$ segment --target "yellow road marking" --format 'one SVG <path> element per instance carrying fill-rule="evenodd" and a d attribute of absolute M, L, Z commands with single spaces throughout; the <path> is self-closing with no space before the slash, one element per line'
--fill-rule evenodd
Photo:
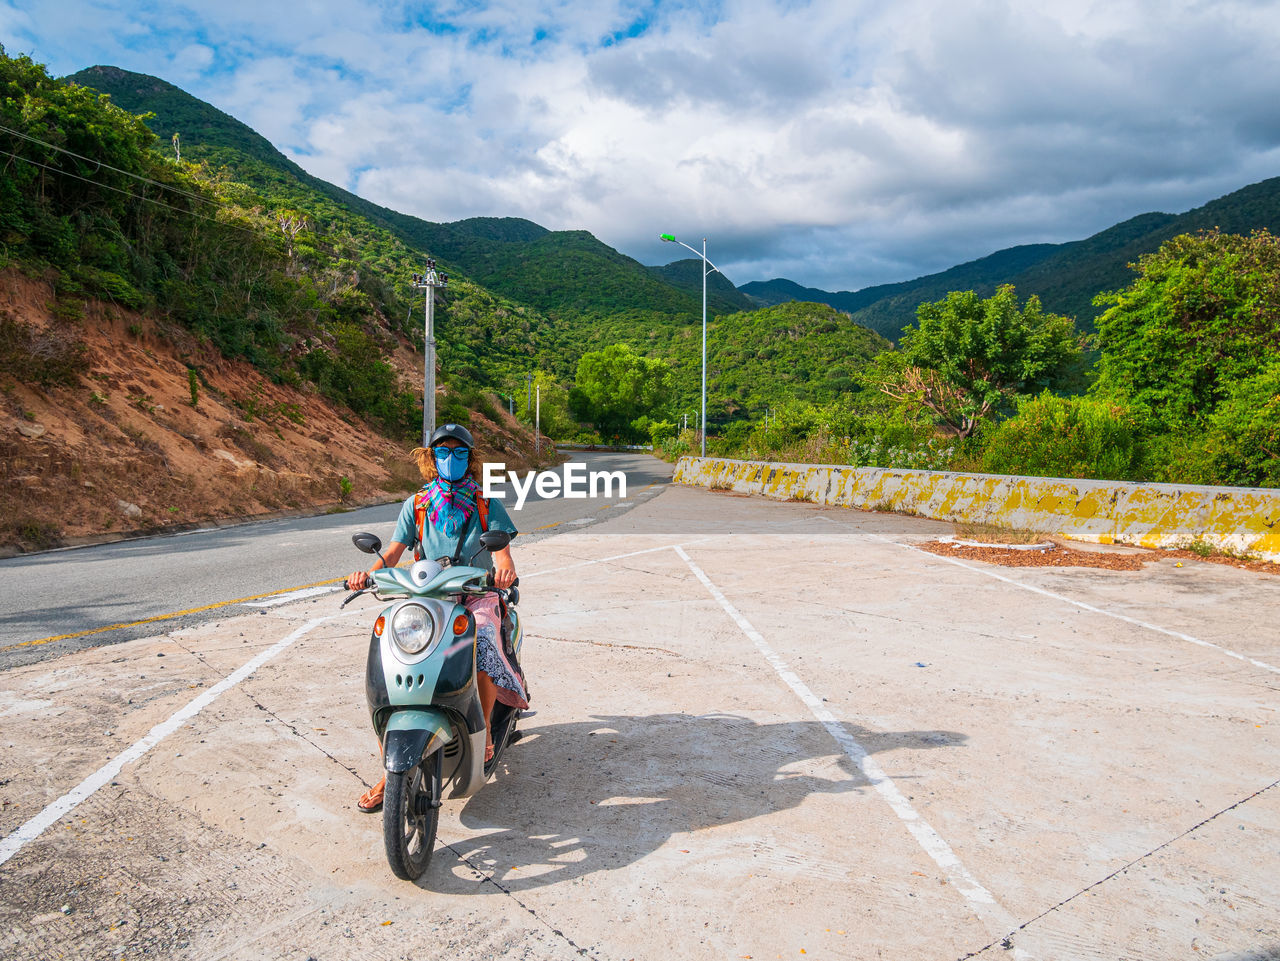
<path fill-rule="evenodd" d="M 229 600 L 176 612 L 169 613 L 135 621 L 116 624 L 103 627 L 27 641 L 0 648 L 0 652 L 31 646 L 38 646 L 63 640 L 84 637 L 112 631 L 150 624 L 232 605 L 239 604 L 300 590 L 340 583 L 345 577 L 332 579 L 305 585 L 280 589 L 267 593 Z M 534 532 L 549 529 L 559 525 L 564 521 L 558 521 L 533 529 Z M 641 489 L 641 492 L 655 486 L 656 482 Z M 617 505 L 605 505 L 601 510 Z"/>
<path fill-rule="evenodd" d="M 176 612 L 164 614 L 131 622 L 115 624 L 109 626 L 22 642 L 0 648 L 0 652 L 31 646 L 37 646 L 62 640 L 83 637 L 167 620 L 224 607 L 314 587 L 325 586 L 342 582 L 346 578 L 340 577 L 328 580 L 300 586 L 281 589 L 258 595 L 229 600 Z"/>

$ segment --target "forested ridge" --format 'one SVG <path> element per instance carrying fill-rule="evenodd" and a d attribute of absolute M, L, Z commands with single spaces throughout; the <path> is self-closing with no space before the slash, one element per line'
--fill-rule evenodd
<path fill-rule="evenodd" d="M 255 300 L 255 313 L 268 313 L 284 332 L 262 351 L 245 335 L 233 313 L 219 321 L 189 316 L 174 297 L 155 304 L 210 336 L 220 348 L 281 366 L 272 376 L 300 376 L 328 386 L 341 382 L 355 410 L 366 412 L 387 383 L 377 378 L 361 391 L 357 371 L 332 369 L 376 354 L 377 340 L 390 334 L 421 349 L 423 300 L 407 283 L 429 255 L 451 274 L 450 286 L 437 295 L 436 326 L 443 376 L 526 402 L 527 376 L 549 377 L 568 391 L 583 353 L 624 342 L 673 365 L 672 407 L 687 407 L 696 397 L 700 372 L 701 288 L 696 260 L 650 269 L 610 248 L 585 231 L 551 231 L 519 218 L 482 217 L 440 225 L 386 209 L 309 175 L 247 126 L 160 79 L 100 65 L 71 76 L 62 95 L 93 99 L 102 117 L 156 133 L 143 149 L 150 167 L 189 181 L 221 207 L 219 216 L 260 233 L 256 246 L 270 252 L 281 285 L 308 289 L 319 302 L 305 325 L 284 306 Z M 830 353 L 839 338 L 795 339 L 775 364 L 762 354 L 751 358 L 752 396 L 735 398 L 740 377 L 725 363 L 725 380 L 712 387 L 723 399 L 717 411 L 731 411 L 792 396 L 822 394 L 831 367 L 836 381 L 861 357 L 868 335 L 840 320 L 831 323 L 850 331 L 849 360 L 832 365 Z M 713 342 L 719 315 L 739 313 L 753 305 L 717 272 L 708 279 Z M 86 251 L 66 273 L 83 277 L 94 267 Z M 396 413 L 403 426 L 411 421 L 410 405 L 400 396 Z M 44 256 L 35 240 L 14 253 Z M 118 276 L 131 278 L 138 265 L 119 265 Z M 757 334 L 773 315 L 766 311 L 755 324 Z M 47 92 L 60 84 L 46 76 L 41 81 Z M 146 281 L 139 281 L 138 292 L 153 296 Z M 109 94 L 110 101 L 97 101 L 90 92 Z M 811 382 L 802 374 L 811 368 L 819 372 Z M 793 321 L 790 316 L 778 320 L 783 330 Z M 383 423 L 398 419 L 384 410 Z"/>
<path fill-rule="evenodd" d="M 823 302 L 850 313 L 855 320 L 895 342 L 915 321 L 918 306 L 955 290 L 972 290 L 988 297 L 1001 285 L 1010 284 L 1026 295 L 1036 294 L 1046 309 L 1074 318 L 1082 331 L 1091 332 L 1102 309 L 1094 300 L 1098 294 L 1123 288 L 1133 277 L 1132 265 L 1177 235 L 1209 230 L 1246 235 L 1259 228 L 1280 233 L 1280 178 L 1272 178 L 1243 188 L 1179 215 L 1154 212 L 1132 217 L 1082 240 L 1059 244 L 1033 244 L 1014 247 L 913 280 L 848 291 L 832 292 L 810 288 L 782 279 L 744 284 L 740 289 L 759 303 L 772 304 L 795 300 Z"/>
<path fill-rule="evenodd" d="M 77 298 L 98 297 L 181 324 L 228 356 L 246 358 L 279 383 L 308 385 L 396 436 L 413 436 L 421 407 L 390 359 L 397 346 L 422 347 L 421 298 L 408 279 L 431 256 L 452 274 L 436 310 L 442 377 L 456 388 L 442 417 L 467 418 L 467 405 L 492 408 L 491 390 L 528 412 L 532 383 L 541 390 L 544 428 L 559 439 L 651 439 L 671 457 L 694 447 L 702 377 L 701 263 L 690 258 L 648 269 L 582 231 L 552 231 L 520 218 L 485 217 L 439 225 L 391 211 L 310 176 L 249 128 L 161 80 L 101 66 L 59 82 L 27 58 L 0 60 L 8 160 L 0 174 L 0 241 L 5 262 L 50 275 L 69 318 Z M 1269 231 L 1230 231 L 1272 216 L 1280 180 L 1259 183 L 1185 215 L 1144 214 L 1075 244 L 1016 247 L 917 281 L 830 296 L 835 306 L 787 299 L 824 294 L 784 282 L 747 286 L 753 310 L 718 272 L 708 277 L 707 394 L 711 449 L 730 454 L 865 464 L 1273 486 L 1280 478 L 1280 402 L 1275 382 L 1280 255 Z M 61 366 L 45 364 L 46 377 L 75 379 L 73 342 Z M 883 319 L 909 310 L 913 320 L 906 332 Z M 9 343 L 25 343 L 17 321 L 6 320 Z M 861 322 L 868 319 L 899 340 L 898 348 Z"/>

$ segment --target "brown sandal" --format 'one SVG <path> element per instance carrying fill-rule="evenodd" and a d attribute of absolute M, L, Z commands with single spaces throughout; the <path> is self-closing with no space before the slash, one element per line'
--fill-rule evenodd
<path fill-rule="evenodd" d="M 367 813 L 374 813 L 380 810 L 383 805 L 385 786 L 385 775 L 376 785 L 360 797 L 357 803 L 358 810 Z"/>

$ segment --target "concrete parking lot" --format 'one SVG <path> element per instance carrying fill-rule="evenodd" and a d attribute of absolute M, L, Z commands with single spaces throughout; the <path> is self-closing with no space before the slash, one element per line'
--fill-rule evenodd
<path fill-rule="evenodd" d="M 11 669 L 0 675 L 0 956 L 7 958 L 376 959 L 407 958 L 813 958 L 1262 959 L 1280 956 L 1280 578 L 1220 566 L 1159 560 L 1137 571 L 999 567 L 938 557 L 914 546 L 950 531 L 949 524 L 672 487 L 612 520 L 515 549 L 524 591 L 525 659 L 536 710 L 496 778 L 471 800 L 444 804 L 435 861 L 417 885 L 394 880 L 383 858 L 380 817 L 357 814 L 353 801 L 380 772 L 363 700 L 363 659 L 375 602 L 339 614 L 332 594 Z"/>

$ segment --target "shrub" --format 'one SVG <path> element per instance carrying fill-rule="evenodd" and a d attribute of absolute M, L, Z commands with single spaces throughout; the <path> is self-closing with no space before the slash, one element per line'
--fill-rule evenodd
<path fill-rule="evenodd" d="M 81 374 L 87 372 L 89 365 L 87 347 L 77 334 L 64 328 L 50 328 L 39 330 L 13 317 L 6 312 L 0 312 L 0 372 L 12 375 L 21 382 L 45 387 L 77 385 Z"/>
<path fill-rule="evenodd" d="M 1280 361 L 1274 361 L 1258 374 L 1232 385 L 1226 398 L 1209 419 L 1208 456 L 1212 459 L 1214 480 L 1218 483 L 1246 486 L 1280 487 Z"/>
<path fill-rule="evenodd" d="M 649 422 L 648 429 L 650 442 L 656 447 L 661 446 L 667 439 L 674 439 L 677 432 L 677 426 L 674 422 L 663 420 Z"/>
<path fill-rule="evenodd" d="M 1140 479 L 1143 450 L 1139 432 L 1132 415 L 1125 409 L 1107 402 L 1082 398 L 1059 398 L 1046 391 L 1037 397 L 1020 399 L 1016 416 L 984 432 L 981 438 L 983 448 L 981 463 L 984 470 L 992 473 L 1036 476 L 1127 480 Z"/>

